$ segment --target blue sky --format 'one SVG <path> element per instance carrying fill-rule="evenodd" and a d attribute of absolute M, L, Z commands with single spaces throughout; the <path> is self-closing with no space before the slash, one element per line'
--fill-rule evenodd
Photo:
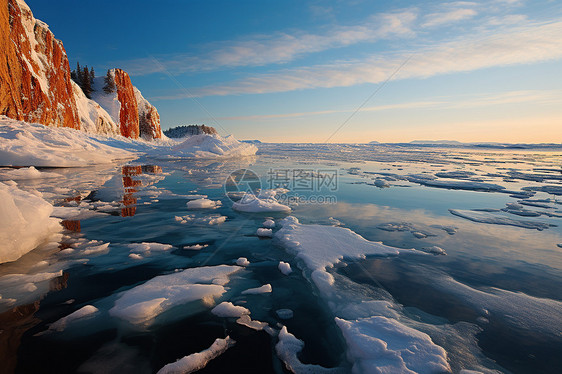
<path fill-rule="evenodd" d="M 55 36 L 63 41 L 73 68 L 77 61 L 94 67 L 99 76 L 108 68 L 119 67 L 129 72 L 134 83 L 159 110 L 163 128 L 195 123 L 213 126 L 223 134 L 234 134 L 237 138 L 279 142 L 398 142 L 425 139 L 439 140 L 522 142 L 562 142 L 562 4 L 558 1 L 491 0 L 487 1 L 278 1 L 213 1 L 195 0 L 123 1 L 27 0 L 36 18 L 48 23 Z"/>

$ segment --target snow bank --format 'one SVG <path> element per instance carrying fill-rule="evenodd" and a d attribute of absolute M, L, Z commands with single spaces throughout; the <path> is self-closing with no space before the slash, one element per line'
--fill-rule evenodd
<path fill-rule="evenodd" d="M 447 352 L 441 347 L 434 344 L 428 335 L 419 331 L 406 326 L 396 320 L 380 316 L 349 321 L 335 317 L 336 323 L 341 330 L 348 346 L 348 356 L 353 363 L 353 373 L 435 373 L 452 372 L 447 360 Z"/>
<path fill-rule="evenodd" d="M 67 316 L 60 319 L 49 326 L 49 330 L 56 331 L 62 331 L 66 328 L 68 324 L 73 322 L 77 320 L 82 320 L 93 315 L 98 312 L 97 308 L 91 305 L 87 305 L 72 313 Z"/>
<path fill-rule="evenodd" d="M 78 167 L 96 164 L 108 163 L 121 159 L 128 159 L 137 158 L 134 153 L 121 149 L 106 145 L 85 133 L 74 129 L 49 127 L 38 124 L 31 124 L 21 121 L 12 120 L 4 116 L 0 116 L 0 166 L 23 166 L 58 167 Z"/>
<path fill-rule="evenodd" d="M 239 211 L 244 212 L 258 213 L 261 212 L 290 212 L 291 208 L 285 205 L 279 203 L 272 197 L 265 199 L 259 198 L 252 194 L 245 194 L 243 198 L 233 204 L 232 208 Z"/>
<path fill-rule="evenodd" d="M 224 339 L 217 338 L 210 347 L 202 352 L 194 353 L 184 357 L 173 363 L 167 364 L 158 371 L 157 374 L 185 374 L 198 371 L 204 368 L 208 363 L 208 362 L 224 353 L 224 352 L 235 344 L 237 342 L 228 336 Z"/>
<path fill-rule="evenodd" d="M 490 212 L 466 210 L 449 209 L 450 213 L 457 216 L 476 222 L 482 223 L 504 225 L 508 225 L 526 228 L 529 229 L 535 229 L 541 231 L 554 226 L 545 222 L 526 220 L 519 220 L 506 217 Z"/>
<path fill-rule="evenodd" d="M 216 134 L 201 134 L 188 137 L 185 141 L 173 147 L 170 155 L 174 156 L 192 158 L 227 158 L 256 155 L 257 149 L 256 145 L 240 142 L 232 136 L 222 137 Z"/>
<path fill-rule="evenodd" d="M 35 179 L 56 178 L 60 178 L 64 177 L 61 174 L 48 172 L 42 172 L 31 166 L 32 167 L 16 169 L 6 168 L 0 169 L 0 180 L 24 180 Z"/>
<path fill-rule="evenodd" d="M 109 310 L 110 315 L 115 316 L 135 324 L 148 324 L 157 316 L 163 312 L 175 306 L 198 300 L 202 300 L 207 305 L 214 303 L 214 299 L 220 296 L 226 291 L 223 286 L 230 281 L 228 277 L 244 268 L 237 266 L 218 265 L 206 267 L 190 268 L 174 274 L 158 276 L 144 283 L 122 293 L 115 303 L 114 307 Z"/>
<path fill-rule="evenodd" d="M 211 310 L 211 314 L 212 313 L 220 317 L 239 317 L 250 314 L 249 310 L 243 307 L 234 305 L 230 302 L 222 302 Z"/>
<path fill-rule="evenodd" d="M 0 183 L 0 263 L 2 263 L 16 260 L 26 253 L 32 250 L 45 241 L 53 234 L 62 231 L 62 227 L 57 219 L 49 217 L 53 210 L 53 206 L 42 198 L 28 192 L 23 191 L 16 186 Z"/>

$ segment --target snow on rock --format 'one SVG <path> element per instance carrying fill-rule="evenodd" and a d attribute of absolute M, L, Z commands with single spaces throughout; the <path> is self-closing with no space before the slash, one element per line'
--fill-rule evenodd
<path fill-rule="evenodd" d="M 175 306 L 198 300 L 209 306 L 213 304 L 215 298 L 219 297 L 226 291 L 224 287 L 229 281 L 228 277 L 244 268 L 237 266 L 220 265 L 185 269 L 187 270 L 167 275 L 158 276 L 121 294 L 116 301 L 114 307 L 109 310 L 110 315 L 126 320 L 133 324 L 143 325 L 148 324 L 158 315 Z"/>
<path fill-rule="evenodd" d="M 133 89 L 138 108 L 139 128 L 140 136 L 147 140 L 157 139 L 162 138 L 162 133 L 160 125 L 160 117 L 156 108 L 145 99 L 137 88 L 133 86 Z"/>
<path fill-rule="evenodd" d="M 273 235 L 272 231 L 271 229 L 263 228 L 258 228 L 256 232 L 256 235 L 260 237 L 272 237 Z"/>
<path fill-rule="evenodd" d="M 95 138 L 89 136 L 83 132 L 67 128 L 60 128 L 48 127 L 38 124 L 31 124 L 10 119 L 4 116 L 0 116 L 0 166 L 25 166 L 48 167 L 81 167 L 95 164 L 108 163 L 121 159 L 131 159 L 136 158 L 135 153 L 103 144 Z"/>
<path fill-rule="evenodd" d="M 282 261 L 280 261 L 278 267 L 282 274 L 287 275 L 288 275 L 293 272 L 292 271 L 290 264 Z"/>
<path fill-rule="evenodd" d="M 166 365 L 159 370 L 156 374 L 186 374 L 198 371 L 204 368 L 208 363 L 208 362 L 222 354 L 237 342 L 228 336 L 224 339 L 217 338 L 210 347 L 200 352 L 191 354 L 182 358 L 175 362 Z"/>
<path fill-rule="evenodd" d="M 77 320 L 82 320 L 93 315 L 98 312 L 98 308 L 91 305 L 87 305 L 72 313 L 67 316 L 60 319 L 49 326 L 49 330 L 56 331 L 62 331 L 66 328 L 68 324 L 73 322 Z"/>
<path fill-rule="evenodd" d="M 270 284 L 266 284 L 260 287 L 254 288 L 253 288 L 242 291 L 242 294 L 257 294 L 270 293 L 272 292 L 272 288 Z"/>
<path fill-rule="evenodd" d="M 200 198 L 200 199 L 191 200 L 186 203 L 188 209 L 214 209 L 220 207 L 222 203 L 218 200 L 216 201 L 204 198 Z"/>
<path fill-rule="evenodd" d="M 229 302 L 222 302 L 210 311 L 210 312 L 220 317 L 241 317 L 242 315 L 246 315 L 251 314 L 249 310 L 241 306 L 236 306 Z"/>
<path fill-rule="evenodd" d="M 479 211 L 467 210 L 449 209 L 450 213 L 459 217 L 467 219 L 475 222 L 491 224 L 506 225 L 521 227 L 529 229 L 535 229 L 540 231 L 555 226 L 544 222 L 527 220 L 522 220 L 514 219 L 495 214 L 492 212 Z"/>
<path fill-rule="evenodd" d="M 257 149 L 256 145 L 239 142 L 233 136 L 223 137 L 216 134 L 202 134 L 189 137 L 181 143 L 173 147 L 171 152 L 172 156 L 191 158 L 227 158 L 256 155 Z"/>
<path fill-rule="evenodd" d="M 92 92 L 92 99 L 88 99 L 78 84 L 71 80 L 71 82 L 81 125 L 81 130 L 91 134 L 100 134 L 113 136 L 120 135 L 120 130 L 116 118 L 111 116 L 100 104 L 103 100 L 98 101 L 99 99 L 103 99 L 103 90 L 99 87 L 96 86 L 96 82 L 104 79 L 100 77 L 94 79 L 94 85 L 95 91 Z"/>
<path fill-rule="evenodd" d="M 430 337 L 424 333 L 406 326 L 394 319 L 378 316 L 350 321 L 335 317 L 336 323 L 342 332 L 348 347 L 347 351 L 348 357 L 353 363 L 353 373 L 437 373 L 452 372 L 447 360 L 447 353 L 443 348 L 433 343 Z"/>
<path fill-rule="evenodd" d="M 32 167 L 15 169 L 9 168 L 4 168 L 0 169 L 0 180 L 22 180 L 37 179 L 56 178 L 60 178 L 64 177 L 61 174 L 49 172 L 42 172 L 31 166 Z"/>
<path fill-rule="evenodd" d="M 42 198 L 28 192 L 24 191 L 13 185 L 8 185 L 0 182 L 0 263 L 14 261 L 44 242 L 55 233 L 62 231 L 62 227 L 57 219 L 49 217 L 53 210 L 53 206 Z"/>
<path fill-rule="evenodd" d="M 245 257 L 241 257 L 236 260 L 236 264 L 240 266 L 247 266 L 251 263 Z"/>
<path fill-rule="evenodd" d="M 232 208 L 237 211 L 254 213 L 265 212 L 290 212 L 291 208 L 285 205 L 279 203 L 273 198 L 262 199 L 252 194 L 246 194 L 241 199 L 233 204 Z"/>
<path fill-rule="evenodd" d="M 117 96 L 120 103 L 119 120 L 120 132 L 122 136 L 129 138 L 137 139 L 140 135 L 139 124 L 138 107 L 132 83 L 128 74 L 124 71 L 120 69 L 113 69 L 113 75 L 117 93 Z"/>

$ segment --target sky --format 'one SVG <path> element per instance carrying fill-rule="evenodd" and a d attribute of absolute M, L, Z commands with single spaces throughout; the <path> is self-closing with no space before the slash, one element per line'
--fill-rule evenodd
<path fill-rule="evenodd" d="M 239 139 L 256 139 L 266 142 L 333 142 L 337 143 L 404 142 L 415 140 L 454 140 L 467 142 L 562 143 L 562 2 L 554 0 L 423 1 L 303 0 L 163 0 L 155 1 L 95 0 L 26 0 L 35 17 L 47 23 L 57 38 L 63 41 L 72 68 L 79 63 L 92 66 L 100 76 L 109 68 L 120 67 L 130 74 L 133 83 L 159 111 L 163 130 L 177 125 L 204 124 L 215 127 L 222 135 L 232 134 Z"/>

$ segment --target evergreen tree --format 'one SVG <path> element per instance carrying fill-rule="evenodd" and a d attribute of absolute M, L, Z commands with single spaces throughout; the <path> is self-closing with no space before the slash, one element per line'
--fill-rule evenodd
<path fill-rule="evenodd" d="M 90 76 L 91 82 L 92 84 L 95 77 L 95 74 L 94 69 L 92 66 L 90 69 Z"/>
<path fill-rule="evenodd" d="M 82 79 L 82 89 L 87 98 L 91 98 L 92 89 L 91 85 L 90 76 L 87 66 L 83 68 Z"/>
<path fill-rule="evenodd" d="M 103 88 L 104 92 L 108 94 L 114 92 L 115 90 L 115 85 L 114 80 L 111 74 L 109 69 L 108 68 L 106 76 L 104 78 L 104 82 L 105 84 Z"/>
<path fill-rule="evenodd" d="M 79 62 L 77 62 L 76 75 L 76 83 L 81 86 L 82 86 L 82 71 L 80 67 Z"/>

